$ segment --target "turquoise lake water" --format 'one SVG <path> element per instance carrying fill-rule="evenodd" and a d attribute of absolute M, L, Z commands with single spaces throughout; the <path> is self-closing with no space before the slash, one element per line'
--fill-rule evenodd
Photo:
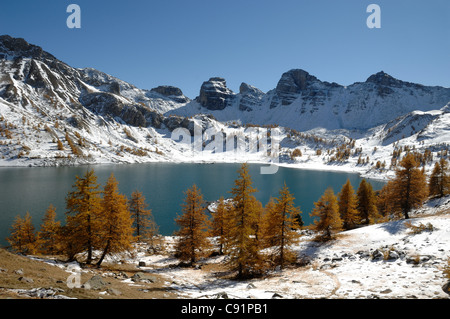
<path fill-rule="evenodd" d="M 120 192 L 129 197 L 134 190 L 142 191 L 158 225 L 162 235 L 171 235 L 176 228 L 174 218 L 182 212 L 180 207 L 184 198 L 184 192 L 194 184 L 200 188 L 206 201 L 215 201 L 221 196 L 230 197 L 230 191 L 234 184 L 240 164 L 195 164 L 149 163 L 147 164 L 82 166 L 78 167 L 0 168 L 0 247 L 8 244 L 5 239 L 9 234 L 11 226 L 16 215 L 24 216 L 27 211 L 32 215 L 34 225 L 38 229 L 45 211 L 51 203 L 56 207 L 58 219 L 64 223 L 65 213 L 65 198 L 75 182 L 75 176 L 83 176 L 88 169 L 94 169 L 102 187 L 112 172 L 118 181 Z M 275 175 L 260 175 L 260 164 L 250 164 L 249 169 L 254 185 L 259 191 L 254 195 L 265 205 L 271 197 L 276 197 L 285 182 L 295 197 L 295 203 L 303 212 L 302 218 L 306 225 L 311 223 L 310 213 L 314 204 L 329 186 L 337 193 L 349 178 L 356 191 L 361 179 L 358 174 L 323 171 L 305 170 L 281 167 Z M 381 189 L 385 182 L 370 180 L 375 190 Z"/>

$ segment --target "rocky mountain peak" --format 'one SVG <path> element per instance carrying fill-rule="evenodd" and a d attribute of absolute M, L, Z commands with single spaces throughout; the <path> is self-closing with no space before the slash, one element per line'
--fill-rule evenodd
<path fill-rule="evenodd" d="M 186 97 L 185 97 L 181 89 L 177 87 L 167 85 L 164 85 L 151 89 L 151 92 L 155 92 L 163 96 L 170 98 L 175 101 L 181 103 L 185 103 L 189 101 L 190 100 Z"/>
<path fill-rule="evenodd" d="M 271 108 L 278 106 L 281 102 L 281 105 L 289 105 L 301 95 L 307 98 L 312 96 L 315 100 L 319 94 L 320 97 L 324 94 L 320 90 L 340 87 L 340 85 L 321 81 L 306 71 L 301 69 L 293 69 L 284 73 L 279 81 L 275 90 L 275 95 L 271 104 Z"/>
<path fill-rule="evenodd" d="M 370 76 L 366 81 L 366 83 L 373 83 L 378 85 L 389 86 L 393 86 L 397 87 L 397 86 L 401 85 L 402 81 L 399 80 L 384 72 L 385 71 L 381 71 L 377 73 Z"/>
<path fill-rule="evenodd" d="M 54 56 L 44 51 L 41 47 L 34 45 L 30 44 L 22 38 L 14 38 L 8 35 L 2 35 L 0 38 L 0 57 L 1 59 L 22 57 L 20 58 L 30 58 L 40 60 L 44 60 L 48 59 L 53 60 L 57 60 Z"/>
<path fill-rule="evenodd" d="M 200 94 L 197 99 L 200 104 L 204 107 L 210 110 L 223 110 L 228 104 L 229 100 L 233 98 L 234 94 L 231 90 L 227 88 L 225 79 L 220 77 L 213 77 L 203 83 L 200 90 Z"/>

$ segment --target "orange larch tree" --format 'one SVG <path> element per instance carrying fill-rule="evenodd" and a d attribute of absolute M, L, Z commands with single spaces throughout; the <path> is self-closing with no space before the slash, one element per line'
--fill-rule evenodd
<path fill-rule="evenodd" d="M 198 259 L 206 255 L 210 247 L 210 243 L 208 237 L 208 233 L 210 222 L 205 210 L 205 203 L 200 188 L 199 190 L 195 184 L 185 192 L 186 196 L 182 205 L 183 214 L 178 216 L 175 221 L 180 228 L 175 232 L 177 239 L 175 247 L 176 253 L 180 260 L 192 264 L 198 261 Z"/>
<path fill-rule="evenodd" d="M 133 236 L 134 230 L 132 226 L 133 221 L 127 205 L 128 201 L 126 196 L 119 193 L 118 183 L 113 174 L 112 173 L 105 185 L 102 193 L 101 208 L 101 212 L 99 222 L 98 240 L 103 243 L 103 251 L 96 265 L 100 267 L 107 254 L 114 253 L 119 253 L 132 249 Z"/>

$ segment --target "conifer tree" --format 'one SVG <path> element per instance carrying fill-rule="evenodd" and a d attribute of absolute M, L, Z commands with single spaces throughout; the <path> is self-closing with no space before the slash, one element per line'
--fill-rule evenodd
<path fill-rule="evenodd" d="M 319 218 L 315 219 L 313 227 L 316 231 L 323 233 L 321 237 L 322 240 L 328 240 L 332 239 L 333 233 L 342 230 L 342 221 L 339 214 L 339 207 L 337 198 L 334 193 L 332 188 L 328 188 L 318 201 L 314 203 L 314 208 L 310 216 Z"/>
<path fill-rule="evenodd" d="M 387 217 L 391 214 L 395 213 L 395 211 L 393 201 L 393 181 L 389 180 L 382 188 L 379 192 L 377 198 L 377 208 L 379 213 L 383 216 Z"/>
<path fill-rule="evenodd" d="M 177 217 L 175 221 L 180 228 L 175 234 L 178 236 L 177 242 L 175 247 L 177 256 L 183 261 L 189 262 L 191 264 L 195 263 L 199 258 L 204 256 L 210 247 L 210 243 L 207 236 L 208 235 L 209 221 L 205 211 L 205 203 L 203 199 L 203 196 L 195 184 L 185 192 L 186 196 L 182 205 L 183 214 Z"/>
<path fill-rule="evenodd" d="M 257 201 L 253 194 L 257 191 L 252 185 L 251 177 L 248 171 L 248 165 L 244 163 L 238 171 L 239 178 L 235 180 L 235 185 L 231 191 L 233 198 L 233 204 L 229 214 L 229 230 L 227 243 L 228 253 L 230 257 L 229 264 L 232 270 L 237 272 L 237 278 L 242 279 L 260 273 L 263 269 L 262 259 L 259 251 L 260 247 L 258 242 L 257 225 L 261 216 L 261 203 Z"/>
<path fill-rule="evenodd" d="M 270 248 L 272 246 L 270 256 L 276 266 L 280 266 L 282 270 L 287 263 L 292 263 L 296 257 L 294 253 L 289 247 L 295 244 L 299 236 L 297 230 L 300 228 L 297 217 L 301 214 L 301 210 L 297 207 L 294 206 L 294 197 L 289 191 L 288 187 L 284 183 L 284 187 L 279 191 L 279 197 L 274 200 L 269 201 L 265 218 L 265 239 L 269 241 Z"/>
<path fill-rule="evenodd" d="M 102 194 L 99 234 L 98 235 L 104 245 L 103 252 L 97 263 L 97 267 L 100 267 L 103 260 L 109 253 L 117 253 L 129 250 L 131 247 L 133 240 L 133 234 L 134 230 L 132 226 L 133 221 L 127 205 L 128 201 L 126 196 L 119 193 L 118 183 L 113 174 L 111 174 L 104 187 Z"/>
<path fill-rule="evenodd" d="M 376 197 L 375 193 L 371 184 L 364 179 L 363 179 L 360 184 L 357 191 L 357 201 L 358 199 L 357 209 L 359 213 L 359 217 L 362 223 L 367 225 L 373 223 L 380 218 L 376 204 Z"/>
<path fill-rule="evenodd" d="M 270 199 L 264 208 L 263 213 L 262 222 L 264 231 L 263 232 L 263 240 L 261 244 L 262 249 L 263 248 L 268 248 L 276 245 L 275 237 L 271 236 L 269 232 L 269 219 L 274 215 L 276 215 L 276 199 L 272 197 Z"/>
<path fill-rule="evenodd" d="M 37 250 L 42 254 L 51 255 L 56 254 L 60 252 L 62 248 L 61 243 L 61 223 L 58 221 L 56 221 L 56 208 L 51 204 L 46 211 L 44 215 L 43 222 L 37 235 Z"/>
<path fill-rule="evenodd" d="M 223 255 L 226 248 L 226 242 L 228 231 L 228 215 L 230 208 L 230 204 L 226 203 L 223 197 L 221 197 L 218 202 L 215 212 L 212 213 L 212 218 L 211 236 L 216 237 L 218 242 L 219 248 L 219 255 Z"/>
<path fill-rule="evenodd" d="M 31 254 L 35 253 L 36 247 L 36 238 L 35 229 L 32 223 L 32 218 L 28 211 L 23 219 L 19 216 L 15 217 L 15 221 L 11 227 L 11 233 L 7 240 L 10 244 L 12 249 L 13 250 L 19 253 L 26 254 Z"/>
<path fill-rule="evenodd" d="M 349 179 L 348 179 L 346 183 L 342 188 L 338 196 L 339 213 L 343 223 L 343 229 L 348 230 L 354 228 L 354 226 L 358 224 L 358 212 L 357 208 L 358 200 L 353 188 Z"/>
<path fill-rule="evenodd" d="M 76 181 L 73 187 L 74 191 L 70 192 L 66 200 L 66 205 L 67 209 L 66 216 L 66 224 L 64 228 L 65 248 L 71 261 L 77 254 L 86 250 L 87 254 L 86 264 L 92 263 L 92 255 L 93 249 L 99 248 L 99 239 L 96 235 L 99 228 L 100 200 L 101 200 L 99 186 L 94 170 L 88 170 L 83 178 L 76 176 Z"/>
<path fill-rule="evenodd" d="M 409 213 L 412 209 L 420 207 L 422 205 L 428 194 L 426 179 L 423 170 L 419 169 L 419 164 L 415 159 L 413 153 L 409 153 L 399 162 L 395 177 L 393 181 L 393 192 L 392 197 L 394 208 L 398 211 L 402 212 L 406 220 L 409 218 Z"/>
<path fill-rule="evenodd" d="M 142 193 L 136 190 L 132 193 L 128 203 L 130 212 L 133 219 L 133 226 L 135 230 L 136 239 L 138 242 L 143 240 L 149 242 L 153 243 L 153 239 L 158 233 L 158 227 L 153 217 L 151 209 L 147 209 L 148 205 L 145 201 L 145 198 Z"/>
<path fill-rule="evenodd" d="M 442 157 L 437 163 L 436 161 L 434 168 L 430 177 L 429 186 L 429 195 L 432 197 L 436 197 L 440 198 L 446 195 L 450 194 L 450 184 L 449 165 L 447 161 Z"/>

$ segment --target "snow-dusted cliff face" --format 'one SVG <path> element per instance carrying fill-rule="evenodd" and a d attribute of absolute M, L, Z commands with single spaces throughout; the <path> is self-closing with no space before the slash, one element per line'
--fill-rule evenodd
<path fill-rule="evenodd" d="M 238 93 L 233 93 L 225 86 L 225 80 L 221 81 L 222 86 L 210 86 L 207 91 L 202 88 L 200 97 L 211 95 L 211 102 L 206 98 L 201 99 L 201 109 L 194 102 L 170 113 L 187 116 L 201 112 L 211 114 L 221 121 L 237 121 L 261 125 L 274 124 L 304 131 L 316 128 L 335 129 L 353 129 L 366 130 L 385 123 L 415 110 L 426 111 L 439 109 L 445 106 L 450 100 L 450 89 L 441 87 L 430 87 L 397 80 L 382 71 L 369 77 L 366 82 L 355 83 L 347 87 L 334 83 L 322 82 L 304 70 L 294 69 L 283 74 L 276 88 L 265 94 L 255 88 L 251 90 L 242 90 Z M 213 98 L 220 94 L 221 107 L 216 109 Z M 248 88 L 248 84 L 243 83 L 241 87 Z"/>
<path fill-rule="evenodd" d="M 425 86 L 402 81 L 382 72 L 372 75 L 365 81 L 346 86 L 322 81 L 302 69 L 294 69 L 283 73 L 275 89 L 266 93 L 244 82 L 237 93 L 227 87 L 226 80 L 220 77 L 213 77 L 203 83 L 196 98 L 190 99 L 178 88 L 166 85 L 146 90 L 91 68 L 81 69 L 72 68 L 41 48 L 10 36 L 0 36 L 0 165 L 63 165 L 84 163 L 206 160 L 190 156 L 189 147 L 172 139 L 170 134 L 177 128 L 185 128 L 193 135 L 195 123 L 212 141 L 214 133 L 233 135 L 249 126 L 279 127 L 281 134 L 280 162 L 298 164 L 298 167 L 337 168 L 333 149 L 351 140 L 355 141 L 351 156 L 339 160 L 339 167 L 364 172 L 371 171 L 373 164 L 379 161 L 389 164 L 394 147 L 398 148 L 403 145 L 414 146 L 418 152 L 430 151 L 441 157 L 450 140 L 450 88 Z M 242 161 L 250 158 L 220 153 L 217 157 L 206 157 L 210 161 Z M 301 149 L 303 157 L 289 156 L 294 149 Z M 323 147 L 326 152 L 316 152 Z M 361 165 L 361 156 L 366 160 Z M 208 139 L 202 144 L 207 147 Z"/>

